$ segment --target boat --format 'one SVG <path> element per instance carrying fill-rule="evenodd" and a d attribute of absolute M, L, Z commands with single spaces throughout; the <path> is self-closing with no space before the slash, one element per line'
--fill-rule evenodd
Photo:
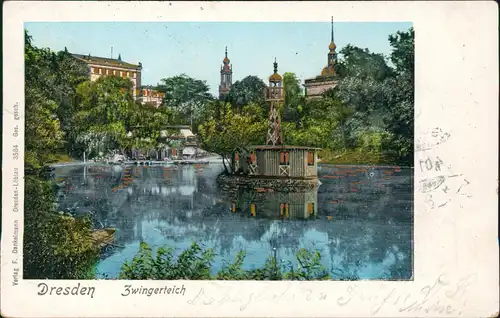
<path fill-rule="evenodd" d="M 179 165 L 199 165 L 208 164 L 211 162 L 210 161 L 204 158 L 199 158 L 198 155 L 198 148 L 192 147 L 186 147 L 183 151 L 183 153 L 184 159 L 175 159 L 171 161 L 173 163 Z"/>
<path fill-rule="evenodd" d="M 175 164 L 179 165 L 179 164 L 183 165 L 187 165 L 189 164 L 193 165 L 200 164 L 209 164 L 209 161 L 205 159 L 180 159 L 176 160 L 172 160 L 172 163 Z"/>

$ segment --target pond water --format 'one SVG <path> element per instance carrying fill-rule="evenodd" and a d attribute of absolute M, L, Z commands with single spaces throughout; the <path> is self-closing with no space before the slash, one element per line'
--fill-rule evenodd
<path fill-rule="evenodd" d="M 167 245 L 178 251 L 188 248 L 195 241 L 205 248 L 213 248 L 216 255 L 213 271 L 218 271 L 225 262 L 231 262 L 240 250 L 246 250 L 244 267 L 248 269 L 262 267 L 268 257 L 274 255 L 283 263 L 295 264 L 295 254 L 301 248 L 320 251 L 322 264 L 331 271 L 333 279 L 412 279 L 413 255 L 413 172 L 410 168 L 321 165 L 318 170 L 321 182 L 320 187 L 307 193 L 282 194 L 277 192 L 241 191 L 230 196 L 217 188 L 216 177 L 223 169 L 222 165 L 212 164 L 200 166 L 70 166 L 55 168 L 57 181 L 66 181 L 59 197 L 60 209 L 70 208 L 79 213 L 93 211 L 96 227 L 112 227 L 117 229 L 114 248 L 103 254 L 97 268 L 98 278 L 117 278 L 124 262 L 132 259 L 137 252 L 141 241 L 147 242 L 153 249 Z M 286 202 L 289 208 L 285 213 L 282 204 Z"/>

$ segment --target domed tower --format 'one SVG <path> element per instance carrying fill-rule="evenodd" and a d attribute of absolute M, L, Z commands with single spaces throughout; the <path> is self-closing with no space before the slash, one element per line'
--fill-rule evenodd
<path fill-rule="evenodd" d="M 224 98 L 229 92 L 231 88 L 232 82 L 232 65 L 229 65 L 230 61 L 227 55 L 227 47 L 226 45 L 225 53 L 225 57 L 223 61 L 223 65 L 221 67 L 221 79 L 219 87 L 219 98 Z"/>
<path fill-rule="evenodd" d="M 283 81 L 282 76 L 278 72 L 278 64 L 275 57 L 274 66 L 274 72 L 269 78 L 269 85 L 266 91 L 266 99 L 270 104 L 270 111 L 268 125 L 268 131 L 266 141 L 266 145 L 282 145 L 282 140 L 280 130 L 280 118 L 278 110 L 280 104 L 283 102 L 284 98 Z"/>

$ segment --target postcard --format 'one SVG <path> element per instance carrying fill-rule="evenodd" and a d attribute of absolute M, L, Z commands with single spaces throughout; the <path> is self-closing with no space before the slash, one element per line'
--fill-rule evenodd
<path fill-rule="evenodd" d="M 3 150 L 1 312 L 4 317 L 486 317 L 497 315 L 498 304 L 498 22 L 494 4 L 490 2 L 109 2 L 15 2 L 5 3 L 4 23 Z"/>

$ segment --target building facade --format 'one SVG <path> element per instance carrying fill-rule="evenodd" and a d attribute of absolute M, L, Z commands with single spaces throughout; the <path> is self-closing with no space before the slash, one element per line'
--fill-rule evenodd
<path fill-rule="evenodd" d="M 161 92 L 158 91 L 153 89 L 152 86 L 145 86 L 141 88 L 136 90 L 136 99 L 142 104 L 150 104 L 156 107 L 159 107 L 163 102 L 164 96 L 165 98 L 165 93 Z"/>
<path fill-rule="evenodd" d="M 225 52 L 225 57 L 223 60 L 223 64 L 221 67 L 220 75 L 221 74 L 219 89 L 219 98 L 223 99 L 224 98 L 226 97 L 230 90 L 232 85 L 232 65 L 230 65 L 230 61 L 227 55 L 227 46 Z"/>
<path fill-rule="evenodd" d="M 119 76 L 123 78 L 127 78 L 133 83 L 133 97 L 142 104 L 148 103 L 158 107 L 162 104 L 165 93 L 154 90 L 151 86 L 142 86 L 141 78 L 142 72 L 142 63 L 134 64 L 122 61 L 121 54 L 119 54 L 117 59 L 107 58 L 88 55 L 72 54 L 75 58 L 86 63 L 89 69 L 89 76 L 91 81 L 95 81 L 102 76 L 108 76 L 112 75 Z"/>
<path fill-rule="evenodd" d="M 142 63 L 133 64 L 122 61 L 120 54 L 117 59 L 107 58 L 88 55 L 71 54 L 77 59 L 86 63 L 89 69 L 90 76 L 90 80 L 94 81 L 101 77 L 101 76 L 112 75 L 130 79 L 133 84 L 133 96 L 136 97 L 138 89 L 141 87 L 141 81 Z"/>
<path fill-rule="evenodd" d="M 305 90 L 305 94 L 306 98 L 310 99 L 315 98 L 321 98 L 324 92 L 334 87 L 338 84 L 338 75 L 336 70 L 337 60 L 336 45 L 334 41 L 334 35 L 333 20 L 332 18 L 331 29 L 331 41 L 329 45 L 329 52 L 327 56 L 327 66 L 323 68 L 321 74 L 313 78 L 306 79 L 304 84 Z"/>

